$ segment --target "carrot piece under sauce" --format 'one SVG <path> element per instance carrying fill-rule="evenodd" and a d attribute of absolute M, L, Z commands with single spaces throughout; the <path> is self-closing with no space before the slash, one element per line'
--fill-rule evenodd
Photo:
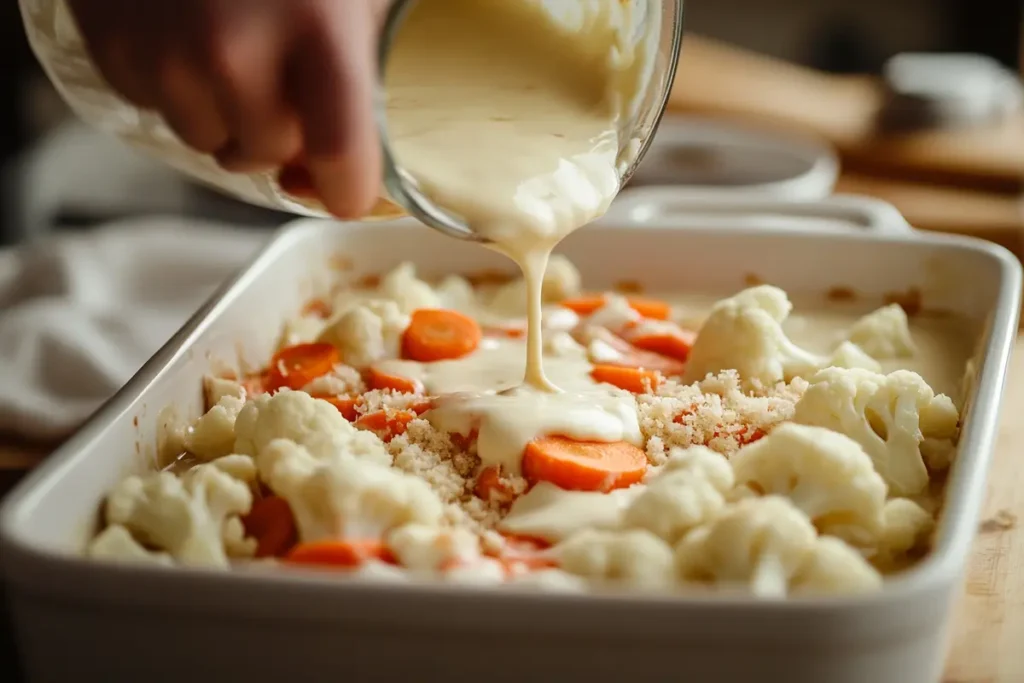
<path fill-rule="evenodd" d="M 272 358 L 267 370 L 266 389 L 271 392 L 283 388 L 299 390 L 314 380 L 330 372 L 341 361 L 339 351 L 332 344 L 318 343 L 292 345 L 281 349 Z"/>
<path fill-rule="evenodd" d="M 522 466 L 524 476 L 532 483 L 546 481 L 566 490 L 607 492 L 615 489 L 628 487 L 641 481 L 646 474 L 648 463 L 645 451 L 627 442 L 614 442 L 610 443 L 573 440 L 562 436 L 548 436 L 531 441 L 525 449 Z"/>

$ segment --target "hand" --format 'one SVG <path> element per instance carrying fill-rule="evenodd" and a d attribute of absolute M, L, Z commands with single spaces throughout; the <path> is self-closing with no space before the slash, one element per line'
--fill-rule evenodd
<path fill-rule="evenodd" d="M 68 0 L 94 62 L 111 87 L 137 107 L 158 111 L 183 142 L 199 151 L 214 155 L 223 168 L 238 172 L 272 170 L 301 157 L 310 172 L 318 196 L 330 212 L 342 218 L 359 218 L 372 208 L 380 187 L 381 161 L 372 105 L 376 76 L 376 50 L 379 27 L 389 0 Z"/>

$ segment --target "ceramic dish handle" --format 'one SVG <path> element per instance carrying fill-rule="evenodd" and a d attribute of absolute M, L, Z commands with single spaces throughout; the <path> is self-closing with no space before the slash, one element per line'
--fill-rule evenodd
<path fill-rule="evenodd" d="M 643 188 L 623 191 L 607 215 L 608 219 L 641 225 L 683 228 L 694 225 L 749 229 L 761 226 L 775 230 L 781 229 L 790 232 L 810 232 L 858 230 L 882 234 L 905 235 L 913 232 L 913 228 L 893 205 L 872 198 L 852 195 L 835 195 L 821 200 L 803 201 L 736 195 L 729 196 L 709 195 L 697 189 L 664 188 Z"/>

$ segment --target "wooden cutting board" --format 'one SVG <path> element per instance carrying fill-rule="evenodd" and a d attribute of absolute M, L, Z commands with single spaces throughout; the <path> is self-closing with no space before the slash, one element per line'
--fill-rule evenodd
<path fill-rule="evenodd" d="M 1024 113 L 1000 125 L 958 130 L 939 130 L 899 135 L 880 133 L 875 124 L 885 98 L 878 80 L 868 77 L 837 77 L 772 59 L 694 35 L 687 34 L 670 103 L 670 110 L 712 116 L 770 130 L 780 128 L 820 137 L 840 151 L 844 172 L 837 191 L 874 196 L 894 204 L 916 228 L 976 236 L 1002 244 L 1024 259 Z"/>
<path fill-rule="evenodd" d="M 885 134 L 876 124 L 886 98 L 877 78 L 834 76 L 747 51 L 687 33 L 670 102 L 672 110 L 703 113 L 803 131 L 823 137 L 839 149 L 849 169 L 928 181 L 944 181 L 963 187 L 985 188 L 1005 192 L 1020 192 L 1024 186 L 1024 112 L 1001 124 L 964 129 L 941 129 L 905 134 Z"/>

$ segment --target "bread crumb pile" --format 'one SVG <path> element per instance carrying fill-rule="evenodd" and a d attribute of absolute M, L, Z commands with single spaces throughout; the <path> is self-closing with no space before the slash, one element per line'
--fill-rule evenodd
<path fill-rule="evenodd" d="M 705 446 L 728 457 L 744 446 L 770 433 L 775 426 L 792 419 L 795 406 L 807 387 L 807 382 L 799 378 L 767 387 L 744 388 L 736 371 L 728 370 L 691 385 L 667 380 L 657 390 L 636 396 L 640 423 L 649 462 L 653 466 L 663 465 L 672 449 Z M 415 419 L 409 423 L 404 434 L 395 437 L 387 444 L 396 468 L 424 479 L 448 506 L 447 517 L 453 524 L 481 531 L 494 528 L 507 511 L 509 502 L 528 489 L 527 481 L 519 476 L 505 476 L 501 482 L 512 495 L 505 499 L 484 500 L 475 493 L 480 460 L 475 451 L 475 440 L 437 430 L 427 419 Z M 375 391 L 367 394 L 367 401 L 361 412 L 385 411 L 391 413 L 407 409 L 416 402 L 417 396 L 386 391 Z"/>

